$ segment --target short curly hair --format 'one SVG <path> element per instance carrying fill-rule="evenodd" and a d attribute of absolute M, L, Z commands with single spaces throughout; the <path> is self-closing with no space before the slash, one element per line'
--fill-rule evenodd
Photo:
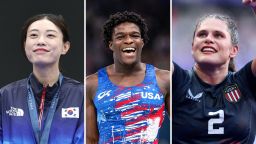
<path fill-rule="evenodd" d="M 147 24 L 146 24 L 144 19 L 138 14 L 134 12 L 125 11 L 123 12 L 118 12 L 112 15 L 110 15 L 109 19 L 106 21 L 103 27 L 104 41 L 105 46 L 107 47 L 109 46 L 109 42 L 112 40 L 112 36 L 114 28 L 118 25 L 125 22 L 130 22 L 136 24 L 140 29 L 141 36 L 145 44 L 147 43 L 149 39 L 147 33 L 148 29 Z"/>

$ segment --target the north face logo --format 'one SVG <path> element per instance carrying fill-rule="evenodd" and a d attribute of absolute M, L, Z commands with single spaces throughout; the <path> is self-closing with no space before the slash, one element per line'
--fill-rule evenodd
<path fill-rule="evenodd" d="M 19 108 L 11 107 L 11 109 L 6 111 L 6 115 L 7 114 L 10 116 L 24 116 L 24 111 L 23 110 Z"/>

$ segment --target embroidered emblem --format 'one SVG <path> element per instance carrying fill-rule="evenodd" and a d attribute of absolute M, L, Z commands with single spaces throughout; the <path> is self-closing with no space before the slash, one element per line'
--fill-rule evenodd
<path fill-rule="evenodd" d="M 70 107 L 68 108 L 62 108 L 62 118 L 79 118 L 79 107 Z"/>
<path fill-rule="evenodd" d="M 232 84 L 230 85 L 229 85 L 224 88 L 224 94 L 226 99 L 230 102 L 237 102 L 239 101 L 241 97 L 241 93 L 237 84 Z"/>
<path fill-rule="evenodd" d="M 6 111 L 6 115 L 7 114 L 10 116 L 24 116 L 24 111 L 23 110 L 19 108 L 11 107 L 11 109 Z"/>

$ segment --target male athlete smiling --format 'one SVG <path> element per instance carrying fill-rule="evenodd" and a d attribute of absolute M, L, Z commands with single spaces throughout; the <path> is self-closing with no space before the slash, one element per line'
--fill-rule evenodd
<path fill-rule="evenodd" d="M 151 65 L 147 64 L 141 62 L 141 54 L 143 46 L 148 41 L 147 32 L 147 26 L 141 16 L 133 12 L 128 12 L 126 11 L 121 13 L 119 12 L 111 16 L 106 22 L 104 26 L 104 39 L 105 45 L 113 51 L 114 64 L 108 66 L 99 70 L 98 72 L 87 77 L 86 82 L 86 139 L 88 144 L 95 143 L 150 143 L 158 143 L 158 132 L 164 118 L 165 106 L 169 110 L 169 97 L 170 75 L 169 71 L 158 69 Z"/>

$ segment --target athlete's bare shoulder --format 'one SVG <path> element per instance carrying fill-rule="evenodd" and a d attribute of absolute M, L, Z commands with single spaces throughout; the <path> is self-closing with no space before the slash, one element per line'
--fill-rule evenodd
<path fill-rule="evenodd" d="M 170 81 L 170 72 L 171 71 L 162 69 L 156 68 L 155 69 L 156 75 L 159 80 L 164 83 L 169 83 Z"/>
<path fill-rule="evenodd" d="M 86 86 L 86 126 L 86 131 L 87 131 L 91 131 L 89 133 L 87 132 L 86 135 L 86 139 L 87 143 L 94 144 L 98 143 L 99 137 L 97 126 L 97 114 L 95 106 L 93 100 L 94 95 L 95 95 L 98 84 L 98 78 L 97 73 L 90 75 L 86 77 L 86 82 L 85 80 Z"/>
<path fill-rule="evenodd" d="M 94 94 L 95 95 L 98 84 L 98 73 L 93 73 L 95 74 L 92 74 L 86 77 L 86 82 L 85 80 L 86 86 L 86 96 L 87 96 L 91 99 L 93 99 Z"/>
<path fill-rule="evenodd" d="M 157 68 L 155 68 L 156 76 L 158 84 L 162 91 L 162 92 L 166 94 L 167 93 L 169 93 L 170 85 L 170 71 Z"/>

